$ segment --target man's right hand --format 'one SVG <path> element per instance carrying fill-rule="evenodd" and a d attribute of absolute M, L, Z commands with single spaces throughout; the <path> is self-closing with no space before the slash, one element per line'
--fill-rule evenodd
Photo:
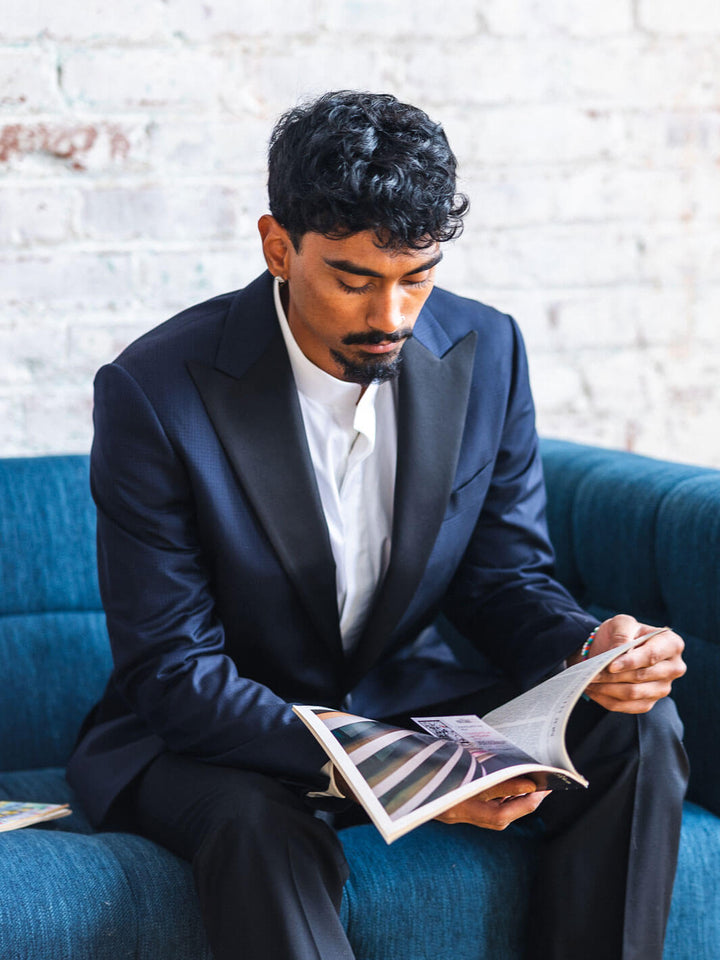
<path fill-rule="evenodd" d="M 526 777 L 519 777 L 504 782 L 452 807 L 436 818 L 444 823 L 466 823 L 492 830 L 503 830 L 516 820 L 533 812 L 551 791 L 540 791 L 532 780 Z"/>

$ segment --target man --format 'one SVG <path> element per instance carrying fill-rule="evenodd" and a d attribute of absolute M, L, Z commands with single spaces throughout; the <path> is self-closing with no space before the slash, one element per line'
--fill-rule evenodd
<path fill-rule="evenodd" d="M 624 615 L 603 623 L 587 647 L 595 623 L 552 578 L 541 471 L 523 345 L 511 318 L 433 287 L 445 242 L 459 233 L 468 202 L 456 194 L 455 161 L 442 129 L 419 110 L 386 96 L 342 91 L 285 114 L 272 135 L 269 158 L 270 210 L 258 223 L 268 272 L 242 290 L 193 307 L 140 339 L 97 375 L 91 485 L 98 509 L 99 571 L 115 665 L 105 696 L 84 725 L 68 774 L 96 823 L 125 823 L 191 860 L 210 943 L 217 958 L 352 958 L 337 912 L 347 871 L 338 837 L 314 808 L 345 802 L 322 752 L 290 710 L 294 701 L 346 707 L 364 715 L 404 720 L 411 712 L 482 712 L 584 655 L 592 655 L 651 629 Z M 608 669 L 573 716 L 569 737 L 575 761 L 591 782 L 590 790 L 548 796 L 524 778 L 459 805 L 444 818 L 498 830 L 541 806 L 548 836 L 532 911 L 531 956 L 659 959 L 673 877 L 686 772 L 677 717 L 666 695 L 683 670 L 681 638 L 669 632 L 647 641 Z M 448 622 L 487 659 L 471 668 L 445 640 Z"/>

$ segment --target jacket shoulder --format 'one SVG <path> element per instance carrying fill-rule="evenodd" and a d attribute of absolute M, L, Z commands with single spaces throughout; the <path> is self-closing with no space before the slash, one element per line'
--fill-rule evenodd
<path fill-rule="evenodd" d="M 513 352 L 520 336 L 516 322 L 511 316 L 479 301 L 452 293 L 442 288 L 435 288 L 425 306 L 425 316 L 428 332 L 435 326 L 441 331 L 451 344 L 455 344 L 471 331 L 476 332 L 484 350 L 492 349 L 501 353 Z"/>
<path fill-rule="evenodd" d="M 171 357 L 176 356 L 183 358 L 197 356 L 198 352 L 204 353 L 203 344 L 217 343 L 225 319 L 240 291 L 220 295 L 209 300 L 189 307 L 145 333 L 125 348 L 114 361 L 132 373 L 139 373 L 145 368 L 159 363 L 164 366 Z"/>

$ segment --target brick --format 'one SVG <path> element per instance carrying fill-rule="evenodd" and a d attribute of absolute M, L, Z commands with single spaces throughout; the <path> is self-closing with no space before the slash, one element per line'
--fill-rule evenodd
<path fill-rule="evenodd" d="M 168 183 L 162 186 L 148 185 L 95 189 L 84 194 L 82 211 L 83 235 L 94 239 L 109 240 L 157 239 L 176 240 L 229 240 L 240 234 L 249 235 L 251 231 L 251 217 L 242 207 L 237 192 L 228 187 L 212 184 L 187 185 Z M 257 214 L 252 222 L 254 232 Z"/>
<path fill-rule="evenodd" d="M 129 322 L 126 317 L 133 314 L 132 310 L 122 311 L 121 315 L 92 311 L 82 325 L 69 320 L 68 347 L 71 366 L 75 377 L 81 376 L 86 384 L 92 382 L 95 373 L 100 366 L 112 360 L 129 344 L 153 327 L 164 320 L 164 316 L 152 316 L 150 311 L 143 309 L 140 316 Z"/>
<path fill-rule="evenodd" d="M 143 301 L 159 314 L 160 320 L 177 311 L 221 293 L 237 289 L 245 285 L 265 268 L 259 241 L 236 245 L 230 250 L 196 250 L 188 252 L 167 250 L 157 254 L 148 252 L 138 255 L 139 265 L 139 293 Z"/>
<path fill-rule="evenodd" d="M 245 70 L 248 92 L 270 119 L 268 134 L 275 118 L 296 103 L 328 91 L 348 88 L 359 89 L 396 90 L 401 96 L 403 91 L 399 86 L 404 70 L 401 56 L 393 55 L 392 48 L 378 36 L 360 44 L 351 39 L 338 43 L 336 38 L 314 39 L 301 43 L 297 41 L 271 48 L 261 57 L 249 58 Z M 239 82 L 232 85 L 239 89 Z"/>
<path fill-rule="evenodd" d="M 81 386 L 54 385 L 42 391 L 36 390 L 24 399 L 23 411 L 27 436 L 25 451 L 30 454 L 43 453 L 88 453 L 92 440 L 92 387 L 88 383 Z"/>
<path fill-rule="evenodd" d="M 76 49 L 64 57 L 62 63 L 64 91 L 71 106 L 107 110 L 145 108 L 176 108 L 209 109 L 216 102 L 221 83 L 222 61 L 220 57 L 205 51 L 174 47 L 122 48 Z"/>
<path fill-rule="evenodd" d="M 62 376 L 62 371 L 67 361 L 67 331 L 61 326 L 49 327 L 41 322 L 29 322 L 22 326 L 0 327 L 0 382 L 3 386 L 44 381 L 49 382 Z"/>
<path fill-rule="evenodd" d="M 238 179 L 252 176 L 254 186 L 248 188 L 250 193 L 256 192 L 260 198 L 265 194 L 267 144 L 273 124 L 273 118 L 248 116 L 241 120 L 230 117 L 219 120 L 208 117 L 198 119 L 197 115 L 186 120 L 162 116 L 154 120 L 149 128 L 149 152 L 152 169 L 162 171 L 164 175 L 177 174 L 185 177 L 191 169 L 195 175 L 228 175 Z"/>
<path fill-rule="evenodd" d="M 595 107 L 620 106 L 624 109 L 636 107 L 650 107 L 680 109 L 688 107 L 715 107 L 720 97 L 720 74 L 718 70 L 717 43 L 709 39 L 687 39 L 682 42 L 635 37 L 563 45 L 562 61 L 565 66 L 565 97 Z"/>
<path fill-rule="evenodd" d="M 621 161 L 627 165 L 642 164 L 650 166 L 680 166 L 689 170 L 697 163 L 720 161 L 720 111 L 675 111 L 669 109 L 665 111 L 640 111 L 614 112 L 613 134 L 608 143 L 608 155 Z"/>
<path fill-rule="evenodd" d="M 486 109 L 474 112 L 470 123 L 468 110 L 449 105 L 443 112 L 442 122 L 450 143 L 461 162 L 461 169 L 480 169 L 506 163 L 541 164 L 595 161 L 606 157 L 623 128 L 609 112 L 582 109 L 568 104 L 544 104 L 533 107 L 514 105 Z"/>
<path fill-rule="evenodd" d="M 547 177 L 544 189 L 552 194 L 552 219 L 564 222 L 613 221 L 638 222 L 654 222 L 664 220 L 684 221 L 693 215 L 693 188 L 689 171 L 675 168 L 666 169 L 640 168 L 630 169 L 621 165 L 597 163 L 591 166 L 564 171 Z M 538 182 L 537 189 L 543 189 Z"/>
<path fill-rule="evenodd" d="M 17 113 L 34 113 L 57 110 L 63 106 L 57 83 L 57 77 L 54 54 L 48 48 L 34 48 L 26 46 L 21 48 L 6 47 L 0 48 L 0 110 Z"/>
<path fill-rule="evenodd" d="M 717 225 L 720 220 L 720 180 L 717 165 L 704 164 L 694 164 L 690 176 L 690 183 L 689 188 L 692 198 L 692 203 L 690 216 L 683 219 L 696 219 L 700 221 L 708 220 L 712 221 Z"/>
<path fill-rule="evenodd" d="M 169 30 L 195 41 L 204 41 L 220 37 L 242 38 L 268 35 L 273 37 L 315 33 L 319 25 L 318 12 L 314 0 L 298 3 L 293 0 L 266 0 L 261 4 L 255 4 L 251 8 L 234 0 L 206 0 L 202 4 L 191 0 L 174 0 L 167 8 L 166 21 Z"/>
<path fill-rule="evenodd" d="M 633 440 L 628 435 L 627 426 L 620 418 L 595 415 L 591 413 L 580 414 L 546 410 L 540 407 L 537 411 L 537 427 L 541 436 L 558 438 L 580 443 L 615 449 L 631 449 Z"/>
<path fill-rule="evenodd" d="M 698 207 L 696 198 L 704 188 L 695 184 L 691 171 L 677 170 L 629 169 L 600 162 L 578 168 L 541 167 L 535 168 L 518 165 L 501 165 L 487 169 L 466 169 L 460 188 L 470 196 L 472 205 L 471 220 L 486 229 L 556 223 L 633 221 L 684 220 L 691 218 Z M 711 191 L 716 187 L 709 177 L 704 190 Z"/>
<path fill-rule="evenodd" d="M 644 107 L 715 107 L 720 95 L 720 73 L 717 69 L 717 46 L 710 40 L 689 39 L 679 42 L 636 36 L 570 42 L 561 36 L 549 34 L 529 43 L 527 37 L 505 38 L 480 36 L 455 45 L 451 57 L 439 56 L 429 57 L 422 48 L 413 48 L 408 58 L 407 72 L 408 96 L 418 95 L 431 103 L 446 103 L 448 89 L 455 91 L 453 100 L 457 103 L 490 105 L 576 103 L 592 109 Z"/>
<path fill-rule="evenodd" d="M 532 227 L 502 231 L 488 235 L 469 226 L 464 242 L 467 276 L 474 276 L 477 282 L 493 285 L 528 287 L 549 286 L 573 288 L 599 284 L 615 284 L 632 280 L 639 261 L 637 238 L 629 232 L 597 226 L 568 225 L 564 227 Z"/>
<path fill-rule="evenodd" d="M 24 412 L 20 398 L 16 390 L 8 393 L 0 387 L 0 456 L 5 457 L 19 456 L 27 453 L 27 433 Z"/>
<path fill-rule="evenodd" d="M 587 388 L 577 364 L 572 364 L 567 358 L 541 354 L 530 357 L 530 376 L 533 393 L 538 410 L 561 410 L 566 414 L 586 411 L 590 408 Z"/>
<path fill-rule="evenodd" d="M 133 296 L 133 269 L 130 254 L 114 254 L 65 252 L 41 255 L 28 254 L 0 259 L 0 271 L 5 278 L 0 288 L 0 302 L 33 303 L 39 308 L 45 304 L 120 304 L 129 302 Z"/>
<path fill-rule="evenodd" d="M 684 0 L 683 4 L 675 0 L 638 0 L 638 23 L 644 29 L 655 32 L 674 35 L 720 33 L 720 6 L 713 0 Z"/>
<path fill-rule="evenodd" d="M 641 352 L 649 345 L 681 343 L 692 334 L 692 312 L 685 292 L 677 289 L 657 291 L 638 286 L 590 291 L 573 296 L 567 294 L 551 304 L 549 314 L 552 319 L 553 339 L 558 349 L 597 348 L 622 348 L 629 352 Z"/>
<path fill-rule="evenodd" d="M 634 415 L 644 415 L 655 406 L 654 400 L 661 388 L 658 378 L 647 363 L 639 365 L 636 357 L 629 351 L 603 350 L 593 352 L 586 357 L 576 357 L 575 362 L 580 366 L 584 394 L 589 408 L 597 415 L 626 417 L 629 410 Z"/>
<path fill-rule="evenodd" d="M 579 2 L 575 0 L 520 0 L 510 3 L 505 0 L 483 0 L 482 15 L 489 31 L 494 34 L 528 36 L 549 33 L 573 36 L 599 36 L 630 32 L 633 28 L 633 17 L 632 0 L 607 0 L 602 4 Z"/>
<path fill-rule="evenodd" d="M 657 231 L 648 231 L 643 239 L 643 250 L 640 266 L 640 275 L 643 279 L 663 284 L 692 287 L 696 284 L 720 284 L 720 233 L 715 227 L 698 225 L 695 229 L 680 231 L 667 229 L 661 233 Z"/>
<path fill-rule="evenodd" d="M 55 176 L 59 173 L 107 172 L 142 168 L 145 163 L 147 132 L 145 124 L 136 122 L 70 121 L 59 121 L 8 123 L 0 127 L 0 162 L 8 172 L 34 176 Z"/>
<path fill-rule="evenodd" d="M 480 5 L 474 0 L 456 0 L 446 16 L 439 9 L 436 0 L 393 0 L 392 4 L 381 0 L 325 0 L 319 21 L 327 30 L 339 33 L 341 37 L 371 37 L 380 34 L 386 38 L 455 38 L 460 39 L 485 30 L 485 24 Z"/>
<path fill-rule="evenodd" d="M 712 286 L 704 284 L 698 292 L 697 298 L 693 301 L 693 318 L 692 331 L 695 341 L 703 345 L 708 345 L 717 352 L 718 334 L 718 317 L 720 317 L 720 284 Z"/>
<path fill-rule="evenodd" d="M 45 37 L 56 39 L 93 39 L 115 37 L 130 41 L 146 40 L 152 36 L 160 34 L 165 4 L 160 0 L 130 0 L 122 4 L 107 3 L 103 0 L 89 0 L 81 4 L 76 2 L 54 3 L 41 0 L 18 0 L 12 4 L 12 15 L 0 18 L 0 39 L 27 39 Z"/>
<path fill-rule="evenodd" d="M 488 105 L 506 105 L 510 103 L 541 103 L 557 97 L 565 87 L 564 76 L 564 61 L 556 40 L 543 40 L 529 44 L 525 38 L 502 38 L 480 35 L 454 45 L 450 56 L 443 50 L 429 57 L 426 49 L 414 45 L 408 56 L 406 74 L 407 91 L 402 91 L 412 103 L 419 97 L 431 104 L 447 104 L 448 90 L 454 91 L 453 102 Z M 438 107 L 438 120 L 445 121 Z"/>
<path fill-rule="evenodd" d="M 0 247 L 22 247 L 34 244 L 57 244 L 72 238 L 74 218 L 79 193 L 70 188 L 25 186 L 21 189 L 13 188 L 0 188 Z"/>

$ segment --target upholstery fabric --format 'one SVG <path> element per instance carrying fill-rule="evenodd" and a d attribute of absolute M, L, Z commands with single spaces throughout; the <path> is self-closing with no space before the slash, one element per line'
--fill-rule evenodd
<path fill-rule="evenodd" d="M 79 456 L 0 459 L 0 571 L 0 613 L 7 614 L 66 610 L 101 610 L 96 571 L 94 506 L 89 495 L 88 458 Z"/>
<path fill-rule="evenodd" d="M 664 960 L 716 960 L 720 955 L 720 885 L 717 880 L 720 857 L 720 826 L 717 817 L 695 804 L 686 803 L 684 809 L 677 879 L 675 884 L 664 950 Z"/>
<path fill-rule="evenodd" d="M 156 960 L 161 956 L 174 960 L 211 960 L 201 924 L 189 866 L 146 839 L 126 834 L 102 833 L 91 835 L 76 834 L 45 828 L 26 828 L 4 834 L 0 846 L 0 870 L 6 895 L 0 898 L 0 955 L 6 960 Z"/>
<path fill-rule="evenodd" d="M 659 511 L 657 548 L 659 581 L 668 607 L 670 620 L 685 636 L 687 647 L 686 658 L 693 678 L 678 685 L 676 697 L 686 727 L 686 739 L 692 760 L 694 773 L 689 795 L 720 816 L 720 777 L 717 766 L 717 745 L 720 741 L 720 707 L 716 696 L 720 686 L 720 512 L 720 475 L 710 473 L 680 482 L 663 501 Z"/>
<path fill-rule="evenodd" d="M 94 508 L 89 494 L 87 457 L 67 456 L 0 460 L 0 655 L 3 665 L 3 694 L 12 696 L 0 713 L 0 770 L 65 765 L 83 716 L 99 697 L 110 670 L 110 656 L 96 576 Z"/>
<path fill-rule="evenodd" d="M 649 623 L 671 625 L 685 637 L 688 675 L 674 685 L 674 693 L 685 727 L 685 742 L 691 762 L 689 797 L 720 815 L 720 778 L 715 761 L 720 733 L 720 705 L 714 692 L 720 687 L 720 505 L 720 472 L 707 468 L 671 463 L 626 453 L 544 439 L 541 445 L 548 492 L 548 524 L 558 556 L 558 573 L 582 604 L 600 619 L 621 611 L 630 612 Z"/>
<path fill-rule="evenodd" d="M 0 770 L 25 769 L 65 764 L 84 716 L 100 695 L 111 668 L 111 658 L 103 613 L 98 611 L 71 611 L 0 616 L 0 648 L 3 666 L 3 691 L 12 691 L 13 709 L 0 709 Z"/>
<path fill-rule="evenodd" d="M 478 830 L 470 826 L 429 823 L 387 846 L 371 824 L 346 829 L 340 836 L 352 872 L 345 890 L 341 915 L 359 960 L 437 960 L 444 957 L 460 960 L 521 960 L 526 903 L 534 864 L 534 846 L 531 829 L 516 827 L 501 834 Z M 376 905 L 369 913 L 368 904 Z"/>

